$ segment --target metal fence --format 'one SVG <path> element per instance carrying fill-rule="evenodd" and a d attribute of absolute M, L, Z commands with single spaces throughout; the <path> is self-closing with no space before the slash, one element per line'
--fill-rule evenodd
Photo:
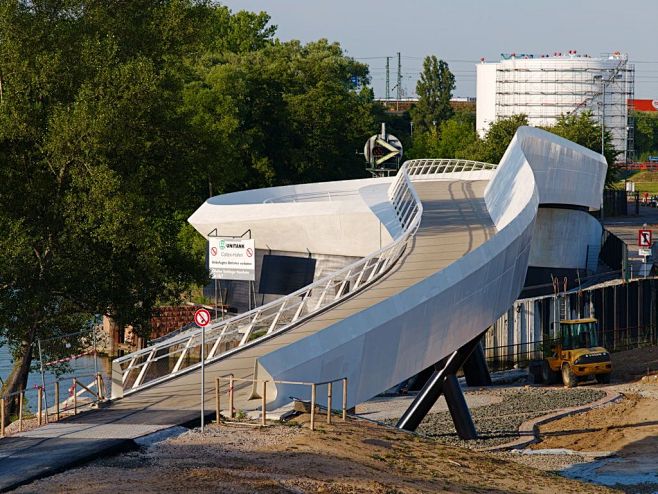
<path fill-rule="evenodd" d="M 560 304 L 557 313 L 563 319 L 594 317 L 599 321 L 599 343 L 613 353 L 631 348 L 658 344 L 657 324 L 658 314 L 658 277 L 626 281 L 616 280 L 582 290 L 577 290 L 560 295 L 557 299 L 554 295 L 520 300 L 490 328 L 485 337 L 485 355 L 491 370 L 501 370 L 526 365 L 529 360 L 543 358 L 543 350 L 550 346 L 553 325 L 556 317 L 555 303 Z"/>

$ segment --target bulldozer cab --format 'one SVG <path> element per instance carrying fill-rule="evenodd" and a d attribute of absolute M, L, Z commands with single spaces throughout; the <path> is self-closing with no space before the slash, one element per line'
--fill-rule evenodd
<path fill-rule="evenodd" d="M 553 384 L 561 380 L 566 387 L 573 387 L 578 382 L 592 376 L 600 383 L 609 383 L 612 366 L 609 353 L 606 349 L 600 346 L 597 329 L 598 323 L 593 317 L 588 319 L 561 320 L 559 330 L 551 346 L 550 351 L 545 353 L 545 357 L 542 362 L 541 375 L 543 382 Z"/>
<path fill-rule="evenodd" d="M 590 348 L 599 346 L 597 326 L 597 319 L 579 319 L 577 320 L 564 320 L 560 321 L 560 337 L 559 342 L 563 350 L 573 350 L 581 348 Z"/>

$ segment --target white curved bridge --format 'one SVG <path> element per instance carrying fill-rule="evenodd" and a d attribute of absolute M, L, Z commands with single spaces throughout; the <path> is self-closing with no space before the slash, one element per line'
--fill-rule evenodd
<path fill-rule="evenodd" d="M 599 208 L 607 165 L 602 156 L 537 128 L 520 128 L 499 165 L 450 160 L 413 160 L 406 163 L 395 178 L 371 179 L 274 188 L 228 194 L 208 200 L 189 220 L 206 237 L 214 228 L 224 235 L 238 234 L 250 228 L 259 248 L 356 256 L 362 259 L 288 296 L 231 319 L 215 322 L 206 332 L 206 382 L 210 389 L 217 377 L 232 374 L 238 378 L 319 382 L 348 377 L 348 407 L 366 400 L 439 361 L 479 335 L 514 303 L 523 286 L 538 208 L 544 206 L 578 210 Z M 200 332 L 194 330 L 114 361 L 112 381 L 113 409 L 198 409 Z M 267 396 L 271 406 L 282 404 L 293 396 L 307 398 L 309 389 L 291 385 L 269 385 Z M 261 400 L 253 400 L 250 385 L 237 386 L 236 408 L 258 409 Z"/>

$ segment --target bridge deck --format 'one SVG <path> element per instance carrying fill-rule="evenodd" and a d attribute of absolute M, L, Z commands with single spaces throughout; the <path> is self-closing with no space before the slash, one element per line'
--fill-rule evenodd
<path fill-rule="evenodd" d="M 256 359 L 272 351 L 323 329 L 334 323 L 381 302 L 443 268 L 483 243 L 496 231 L 484 203 L 483 192 L 487 182 L 447 181 L 422 181 L 414 184 L 424 207 L 420 228 L 402 262 L 398 263 L 387 275 L 363 291 L 303 323 L 280 335 L 250 348 L 246 348 L 229 358 L 206 366 L 206 386 L 214 386 L 215 378 L 233 373 L 236 378 L 253 379 Z M 112 408 L 143 408 L 161 410 L 173 407 L 195 409 L 199 408 L 199 372 L 193 372 L 162 384 L 127 396 L 118 402 Z M 260 406 L 260 400 L 246 401 L 252 387 L 244 383 L 236 385 L 236 406 L 240 409 L 253 409 Z M 207 403 L 214 403 L 210 395 Z"/>
<path fill-rule="evenodd" d="M 483 196 L 486 181 L 422 181 L 413 183 L 424 207 L 420 228 L 401 261 L 381 279 L 363 291 L 286 332 L 258 345 L 247 347 L 228 358 L 206 366 L 207 405 L 210 410 L 214 399 L 213 387 L 216 377 L 231 373 L 240 378 L 253 378 L 256 358 L 327 327 L 336 322 L 376 304 L 433 274 L 482 244 L 496 232 L 485 206 Z M 34 477 L 40 471 L 51 471 L 56 457 L 68 465 L 121 443 L 116 440 L 137 438 L 151 432 L 191 421 L 198 417 L 199 399 L 199 372 L 195 371 L 127 396 L 105 408 L 0 441 L 0 490 L 12 483 L 12 479 Z M 260 400 L 247 401 L 251 387 L 245 383 L 236 387 L 236 409 L 254 409 L 260 405 Z"/>

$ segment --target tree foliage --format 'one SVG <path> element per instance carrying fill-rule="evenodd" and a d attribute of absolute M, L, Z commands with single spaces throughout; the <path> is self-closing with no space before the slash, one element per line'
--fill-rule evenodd
<path fill-rule="evenodd" d="M 446 62 L 433 55 L 425 58 L 423 64 L 423 68 L 416 86 L 416 92 L 419 99 L 411 111 L 413 122 L 418 132 L 426 132 L 433 128 L 437 128 L 454 114 L 450 102 L 455 85 L 455 79 Z"/>
<path fill-rule="evenodd" d="M 183 288 L 206 277 L 203 260 L 185 219 L 211 193 L 301 181 L 311 181 L 360 175 L 363 165 L 353 152 L 374 127 L 372 92 L 355 90 L 350 81 L 354 75 L 364 84 L 368 81 L 367 67 L 343 55 L 340 46 L 323 41 L 307 44 L 278 42 L 266 13 L 233 12 L 212 2 L 189 0 L 45 0 L 38 2 L 23 0 L 0 2 L 0 341 L 7 341 L 17 362 L 6 384 L 8 392 L 25 386 L 35 340 L 80 329 L 104 313 L 146 335 L 152 308 L 160 301 L 176 298 Z"/>
<path fill-rule="evenodd" d="M 339 45 L 322 40 L 303 45 L 296 41 L 273 44 L 259 51 L 231 55 L 224 64 L 209 63 L 206 59 L 196 66 L 198 79 L 187 86 L 184 93 L 185 107 L 205 145 L 220 144 L 222 148 L 213 150 L 230 169 L 221 171 L 221 176 L 230 176 L 232 180 L 224 180 L 222 191 L 282 184 L 355 177 L 363 175 L 363 163 L 353 155 L 374 127 L 372 94 L 368 91 L 355 92 L 350 81 L 354 75 L 365 84 L 368 79 L 366 66 L 344 56 Z M 220 182 L 218 175 L 214 180 Z"/>
<path fill-rule="evenodd" d="M 644 112 L 634 112 L 635 126 L 635 132 L 634 136 L 635 152 L 638 161 L 646 161 L 649 156 L 658 156 L 658 113 Z"/>
<path fill-rule="evenodd" d="M 432 127 L 429 131 L 416 133 L 413 140 L 413 146 L 408 155 L 415 158 L 451 158 L 462 157 L 466 149 L 470 149 L 475 144 L 477 137 L 475 130 L 475 121 L 472 112 L 466 111 L 457 111 L 452 117 L 441 123 L 438 129 Z"/>
<path fill-rule="evenodd" d="M 528 125 L 528 121 L 526 115 L 521 114 L 499 119 L 491 124 L 483 139 L 476 139 L 471 145 L 464 148 L 462 152 L 458 153 L 457 157 L 491 163 L 499 163 L 516 132 L 519 127 Z"/>

